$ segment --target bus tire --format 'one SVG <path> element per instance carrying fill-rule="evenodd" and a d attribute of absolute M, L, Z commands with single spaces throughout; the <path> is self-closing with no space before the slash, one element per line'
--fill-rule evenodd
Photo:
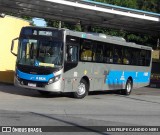
<path fill-rule="evenodd" d="M 48 91 L 44 91 L 38 90 L 38 91 L 41 95 L 46 96 L 51 94 L 52 93 Z"/>
<path fill-rule="evenodd" d="M 81 99 L 85 97 L 88 93 L 88 88 L 89 88 L 87 83 L 85 79 L 81 79 L 81 80 L 78 86 L 77 91 L 73 93 L 74 98 Z"/>
<path fill-rule="evenodd" d="M 121 90 L 122 95 L 130 95 L 132 90 L 132 82 L 129 78 L 126 83 L 125 89 L 123 90 Z"/>

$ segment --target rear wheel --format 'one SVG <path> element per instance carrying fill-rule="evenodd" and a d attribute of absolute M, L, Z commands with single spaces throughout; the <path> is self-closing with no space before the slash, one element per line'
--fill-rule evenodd
<path fill-rule="evenodd" d="M 78 86 L 77 91 L 73 93 L 74 98 L 82 99 L 83 98 L 88 94 L 88 88 L 89 88 L 87 83 L 83 78 L 80 82 L 80 84 Z"/>
<path fill-rule="evenodd" d="M 122 92 L 121 93 L 124 95 L 130 95 L 132 90 L 132 82 L 129 78 L 126 83 L 125 89 L 120 91 Z"/>

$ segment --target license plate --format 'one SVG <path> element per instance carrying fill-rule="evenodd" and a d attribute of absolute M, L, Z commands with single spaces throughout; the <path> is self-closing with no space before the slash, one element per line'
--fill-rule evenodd
<path fill-rule="evenodd" d="M 32 83 L 28 83 L 28 86 L 32 87 L 36 87 L 36 84 Z"/>

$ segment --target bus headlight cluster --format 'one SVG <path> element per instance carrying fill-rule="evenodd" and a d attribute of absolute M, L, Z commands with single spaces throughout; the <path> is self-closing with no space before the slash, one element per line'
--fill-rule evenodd
<path fill-rule="evenodd" d="M 20 79 L 17 73 L 16 76 L 16 77 L 19 82 L 20 80 Z"/>
<path fill-rule="evenodd" d="M 50 79 L 48 83 L 49 84 L 56 82 L 60 79 L 61 75 L 57 75 L 59 76 L 55 76 L 55 77 Z"/>

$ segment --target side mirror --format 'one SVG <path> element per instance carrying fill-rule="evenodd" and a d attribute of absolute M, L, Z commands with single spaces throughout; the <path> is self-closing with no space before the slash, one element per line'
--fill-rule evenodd
<path fill-rule="evenodd" d="M 17 56 L 17 54 L 13 52 L 14 47 L 14 43 L 16 39 L 17 40 L 20 38 L 16 38 L 12 40 L 11 49 L 12 50 L 10 50 L 13 55 Z"/>

